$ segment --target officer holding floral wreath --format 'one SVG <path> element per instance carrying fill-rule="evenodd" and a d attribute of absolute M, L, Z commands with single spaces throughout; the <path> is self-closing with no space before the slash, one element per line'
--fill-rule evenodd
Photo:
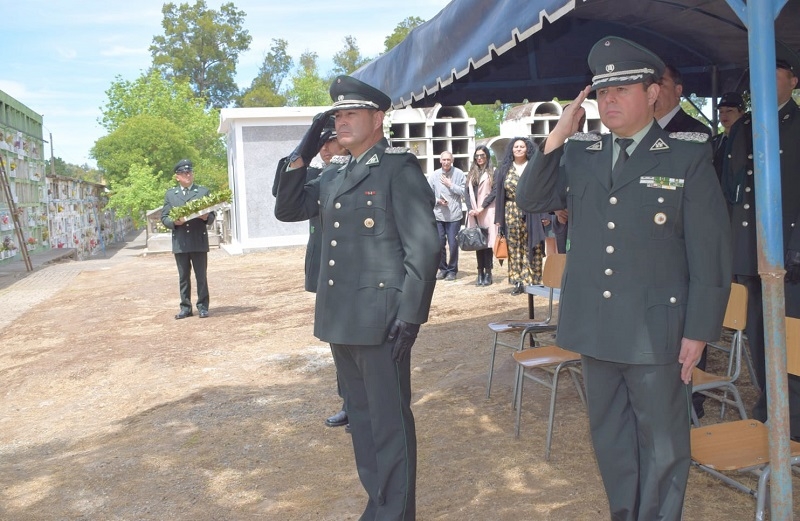
<path fill-rule="evenodd" d="M 170 217 L 170 211 L 174 208 L 186 205 L 190 201 L 209 196 L 209 189 L 194 183 L 193 168 L 191 160 L 183 159 L 176 164 L 174 171 L 178 185 L 167 190 L 161 217 L 161 221 L 165 227 L 172 230 L 172 250 L 175 257 L 179 275 L 180 303 L 180 311 L 174 319 L 182 319 L 192 316 L 191 287 L 191 271 L 194 270 L 197 287 L 197 308 L 200 318 L 208 318 L 209 296 L 207 280 L 207 254 L 209 250 L 208 227 L 214 222 L 215 213 L 211 212 L 189 220 L 182 218 L 174 220 Z"/>

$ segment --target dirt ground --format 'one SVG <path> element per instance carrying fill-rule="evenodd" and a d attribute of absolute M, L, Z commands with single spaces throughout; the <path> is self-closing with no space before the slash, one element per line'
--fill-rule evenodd
<path fill-rule="evenodd" d="M 312 336 L 313 296 L 302 291 L 303 247 L 291 247 L 232 257 L 219 249 L 210 254 L 211 318 L 177 321 L 177 274 L 172 255 L 133 256 L 106 269 L 85 269 L 52 298 L 29 309 L 0 333 L 0 520 L 357 520 L 367 500 L 355 472 L 350 438 L 343 428 L 326 428 L 322 420 L 340 408 L 329 347 Z M 559 396 L 551 460 L 543 460 L 549 390 L 527 383 L 520 438 L 515 440 L 511 396 L 513 366 L 509 350 L 500 350 L 491 400 L 485 396 L 491 338 L 487 322 L 527 316 L 527 298 L 510 296 L 504 267 L 495 270 L 497 284 L 487 288 L 474 287 L 475 258 L 463 253 L 458 281 L 437 284 L 430 322 L 423 327 L 412 355 L 414 402 L 419 444 L 418 511 L 419 520 L 607 520 L 606 501 L 590 444 L 586 412 L 568 378 Z M 685 520 L 727 521 L 753 519 L 754 499 L 692 469 L 686 502 Z M 794 477 L 794 505 L 800 505 L 800 481 Z M 719 408 L 707 401 L 707 419 L 714 420 Z M 545 297 L 536 297 L 537 315 L 544 314 Z M 752 387 L 744 383 L 748 403 L 753 401 Z"/>

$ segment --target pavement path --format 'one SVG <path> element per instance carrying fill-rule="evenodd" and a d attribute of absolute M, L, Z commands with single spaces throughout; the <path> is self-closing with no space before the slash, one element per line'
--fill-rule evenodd
<path fill-rule="evenodd" d="M 3 305 L 3 312 L 0 316 L 0 331 L 34 306 L 50 298 L 63 288 L 81 272 L 103 269 L 110 269 L 113 265 L 125 262 L 146 252 L 146 231 L 130 233 L 129 240 L 111 245 L 107 248 L 105 253 L 82 261 L 75 260 L 75 251 L 70 249 L 53 249 L 31 254 L 31 260 L 34 268 L 33 272 L 27 272 L 22 258 L 0 266 L 0 301 Z"/>

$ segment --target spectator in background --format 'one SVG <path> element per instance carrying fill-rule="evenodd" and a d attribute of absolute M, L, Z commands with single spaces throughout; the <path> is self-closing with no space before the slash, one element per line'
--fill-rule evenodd
<path fill-rule="evenodd" d="M 670 132 L 690 132 L 705 133 L 710 139 L 711 135 L 709 127 L 683 111 L 680 105 L 680 101 L 683 94 L 683 79 L 679 70 L 668 63 L 659 82 L 661 88 L 655 104 L 655 110 L 654 117 L 662 128 Z"/>
<path fill-rule="evenodd" d="M 510 292 L 514 295 L 522 294 L 527 285 L 541 284 L 542 264 L 544 253 L 545 226 L 550 224 L 549 214 L 543 213 L 529 214 L 518 208 L 516 202 L 517 185 L 535 149 L 533 142 L 527 137 L 515 137 L 510 142 L 495 175 L 495 220 L 500 232 L 505 235 L 508 247 L 508 282 L 514 286 Z"/>
<path fill-rule="evenodd" d="M 479 227 L 488 228 L 488 248 L 476 251 L 478 275 L 475 286 L 487 286 L 492 285 L 493 253 L 493 247 L 496 236 L 495 217 L 495 207 L 494 203 L 496 196 L 494 188 L 494 174 L 491 165 L 491 159 L 490 150 L 485 145 L 480 145 L 475 149 L 472 165 L 467 175 L 467 192 L 466 203 L 468 211 L 468 216 L 476 220 Z"/>
<path fill-rule="evenodd" d="M 459 250 L 456 237 L 460 229 L 463 215 L 462 207 L 464 194 L 465 178 L 463 171 L 453 165 L 453 155 L 448 151 L 443 151 L 440 156 L 441 168 L 436 170 L 428 178 L 429 184 L 434 193 L 435 201 L 434 214 L 438 230 L 441 249 L 438 275 L 437 280 L 455 281 L 458 270 L 458 260 Z M 447 260 L 447 247 L 450 251 L 450 260 Z"/>
<path fill-rule="evenodd" d="M 712 147 L 714 152 L 713 161 L 718 178 L 721 179 L 728 138 L 732 125 L 744 115 L 744 103 L 742 98 L 738 93 L 732 92 L 726 92 L 720 99 L 717 106 L 719 121 L 723 128 L 723 132 L 718 134 L 712 138 Z"/>

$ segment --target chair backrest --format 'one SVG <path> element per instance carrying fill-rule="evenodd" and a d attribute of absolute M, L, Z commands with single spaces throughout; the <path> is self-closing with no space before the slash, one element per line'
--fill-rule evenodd
<path fill-rule="evenodd" d="M 795 375 L 800 376 L 800 319 L 797 318 L 785 317 L 786 335 L 787 363 L 788 372 Z"/>
<path fill-rule="evenodd" d="M 545 287 L 554 288 L 560 288 L 566 261 L 566 254 L 552 253 L 543 259 L 542 278 L 542 282 Z"/>
<path fill-rule="evenodd" d="M 745 329 L 747 313 L 747 300 L 748 294 L 747 289 L 744 285 L 736 283 L 732 283 L 728 302 L 723 322 L 723 327 L 740 331 Z"/>

